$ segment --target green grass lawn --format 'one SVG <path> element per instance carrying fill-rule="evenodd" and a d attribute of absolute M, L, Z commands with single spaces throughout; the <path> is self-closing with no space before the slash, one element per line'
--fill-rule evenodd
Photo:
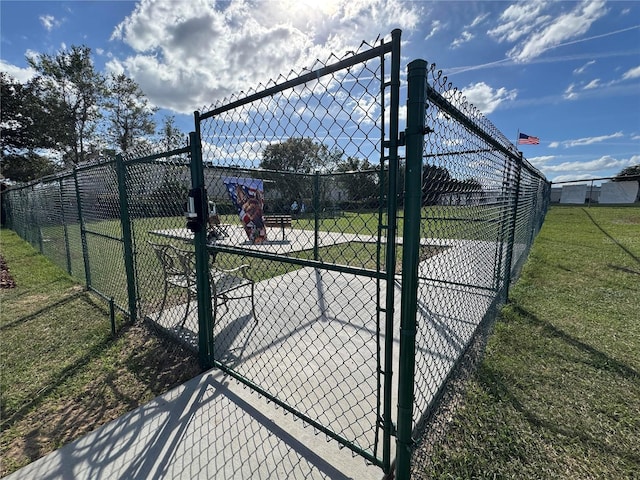
<path fill-rule="evenodd" d="M 0 239 L 1 253 L 16 284 L 15 288 L 0 289 L 0 457 L 0 476 L 4 476 L 73 440 L 198 374 L 200 369 L 195 358 L 175 345 L 159 339 L 142 326 L 124 325 L 118 317 L 118 335 L 112 337 L 109 311 L 104 301 L 85 291 L 62 270 L 37 252 L 13 232 L 2 229 Z"/>
<path fill-rule="evenodd" d="M 504 310 L 487 345 L 484 359 L 468 385 L 461 406 L 453 416 L 445 439 L 436 446 L 435 452 L 421 470 L 425 478 L 448 479 L 490 478 L 581 479 L 640 479 L 640 207 L 553 207 L 549 212 L 519 281 L 511 291 L 510 303 Z"/>

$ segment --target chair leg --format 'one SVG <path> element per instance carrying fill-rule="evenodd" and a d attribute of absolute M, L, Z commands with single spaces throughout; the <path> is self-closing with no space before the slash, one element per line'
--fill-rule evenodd
<path fill-rule="evenodd" d="M 166 304 L 168 293 L 168 285 L 165 281 L 164 284 L 164 290 L 163 299 L 161 304 L 159 313 L 158 317 L 158 321 L 159 321 L 164 311 Z"/>
<path fill-rule="evenodd" d="M 251 286 L 251 299 L 252 313 L 254 317 L 255 322 L 258 323 L 258 317 L 256 316 L 255 309 L 255 302 L 254 298 L 255 298 L 254 294 L 255 288 L 254 289 L 255 285 L 252 281 Z"/>
<path fill-rule="evenodd" d="M 181 324 L 180 329 L 184 329 L 184 327 L 188 318 L 189 310 L 190 310 L 191 298 L 191 292 L 190 288 L 187 288 L 187 303 L 185 309 L 185 314 Z"/>

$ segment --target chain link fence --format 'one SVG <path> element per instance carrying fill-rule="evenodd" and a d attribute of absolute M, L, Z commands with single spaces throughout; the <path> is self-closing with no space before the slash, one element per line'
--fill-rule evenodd
<path fill-rule="evenodd" d="M 390 43 L 363 44 L 358 51 L 253 90 L 197 114 L 189 145 L 167 153 L 143 148 L 105 163 L 80 167 L 69 173 L 3 192 L 8 226 L 75 277 L 135 319 L 142 320 L 197 354 L 204 366 L 216 366 L 387 473 L 396 467 L 399 478 L 406 478 L 416 446 L 436 441 L 443 428 L 437 417 L 451 397 L 447 392 L 464 376 L 465 368 L 495 319 L 543 221 L 549 197 L 549 183 L 486 118 L 477 112 L 434 66 L 418 61 L 409 65 L 406 131 L 399 135 L 400 35 L 396 30 Z"/>
<path fill-rule="evenodd" d="M 436 442 L 446 422 L 442 421 L 455 397 L 456 387 L 474 363 L 489 330 L 508 294 L 509 284 L 517 277 L 535 237 L 541 227 L 548 204 L 549 184 L 541 173 L 524 160 L 521 154 L 477 109 L 467 102 L 462 92 L 454 88 L 434 65 L 424 65 L 425 136 L 422 149 L 422 175 L 420 201 L 420 246 L 439 245 L 446 247 L 445 252 L 426 261 L 419 259 L 418 270 L 415 350 L 414 401 L 410 444 L 414 452 L 414 474 L 418 474 L 428 457 L 429 442 Z"/>
<path fill-rule="evenodd" d="M 552 183 L 550 195 L 550 202 L 554 204 L 590 206 L 602 204 L 612 206 L 637 205 L 640 201 L 640 176 L 631 174 L 625 175 L 621 174 L 615 177 L 603 177 L 587 179 L 556 181 Z"/>

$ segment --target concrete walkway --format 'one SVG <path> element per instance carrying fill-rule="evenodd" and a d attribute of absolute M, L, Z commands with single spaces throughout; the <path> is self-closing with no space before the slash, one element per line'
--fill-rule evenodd
<path fill-rule="evenodd" d="M 11 479 L 197 479 L 381 479 L 382 471 L 306 424 L 218 370 L 212 370 L 7 477 Z M 238 301 L 225 313 L 214 329 L 215 348 L 223 362 L 289 404 L 368 451 L 375 444 L 378 401 L 377 390 L 377 357 L 384 358 L 384 334 L 379 347 L 376 341 L 376 280 L 306 267 L 256 285 L 256 303 L 262 306 L 256 323 L 245 303 Z M 419 285 L 417 352 L 416 420 L 429 403 L 490 306 L 492 298 L 483 288 L 455 286 L 424 280 Z M 483 249 L 495 249 L 495 245 L 463 241 L 419 265 L 421 277 L 463 282 L 471 279 L 482 286 L 493 274 L 477 253 Z M 394 318 L 393 363 L 398 368 L 401 287 L 399 279 L 394 284 L 396 303 Z M 394 425 L 396 421 L 397 371 L 393 371 L 392 404 Z M 187 330 L 196 329 L 195 311 L 187 321 Z"/>

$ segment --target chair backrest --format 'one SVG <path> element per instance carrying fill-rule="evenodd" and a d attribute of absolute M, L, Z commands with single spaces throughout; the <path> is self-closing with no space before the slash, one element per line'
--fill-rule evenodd
<path fill-rule="evenodd" d="M 195 284 L 195 262 L 193 252 L 181 250 L 172 245 L 166 244 L 156 244 L 149 242 L 153 249 L 162 267 L 165 279 L 178 276 L 183 277 L 188 284 Z"/>

